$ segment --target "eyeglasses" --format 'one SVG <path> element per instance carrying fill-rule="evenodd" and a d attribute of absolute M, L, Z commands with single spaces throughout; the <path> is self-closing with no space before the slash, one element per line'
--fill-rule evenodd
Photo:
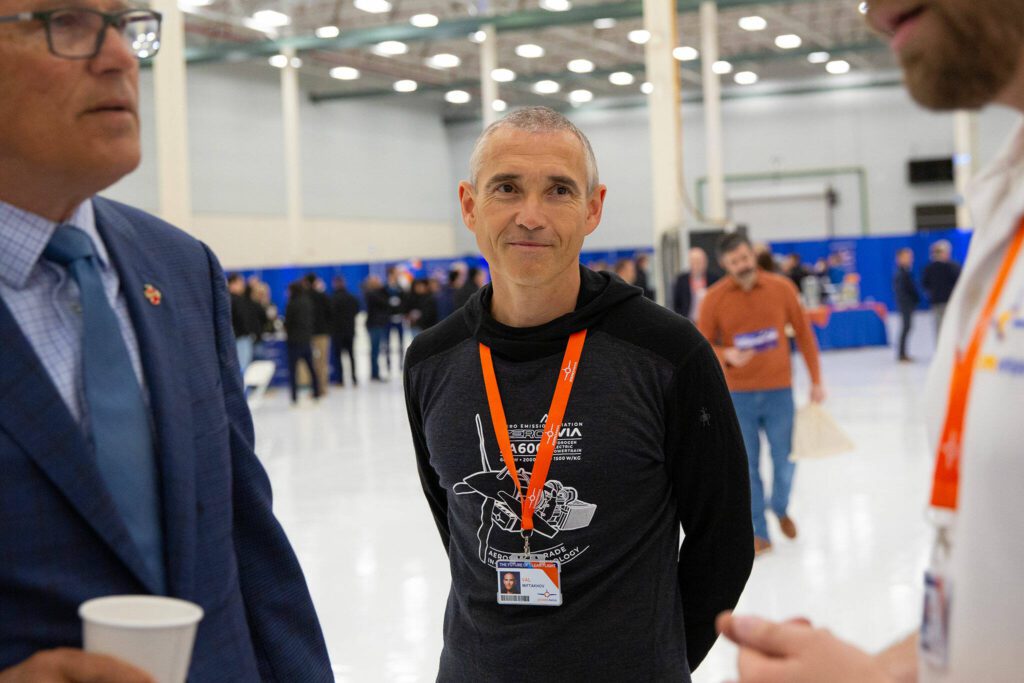
<path fill-rule="evenodd" d="M 27 12 L 6 16 L 0 16 L 0 23 L 12 23 L 32 21 L 42 21 L 45 27 L 49 50 L 55 56 L 68 59 L 90 59 L 96 56 L 102 48 L 108 27 L 114 27 L 136 57 L 142 59 L 154 56 L 160 48 L 160 34 L 161 14 L 155 11 L 132 9 L 109 13 L 83 8 L 61 8 L 47 11 Z"/>

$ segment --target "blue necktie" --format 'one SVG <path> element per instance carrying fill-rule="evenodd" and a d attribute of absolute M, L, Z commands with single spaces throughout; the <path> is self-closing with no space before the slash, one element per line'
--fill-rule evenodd
<path fill-rule="evenodd" d="M 60 225 L 44 251 L 44 257 L 66 268 L 79 287 L 82 316 L 82 360 L 84 389 L 92 443 L 99 470 L 131 535 L 161 592 L 165 592 L 165 576 L 158 479 L 149 415 L 116 314 L 106 296 L 93 243 L 86 233 L 72 226 Z"/>

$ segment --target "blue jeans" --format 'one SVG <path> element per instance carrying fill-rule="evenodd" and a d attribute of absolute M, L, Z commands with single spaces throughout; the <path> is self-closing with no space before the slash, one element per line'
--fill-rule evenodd
<path fill-rule="evenodd" d="M 236 339 L 236 348 L 241 372 L 244 378 L 245 370 L 252 361 L 254 353 L 254 341 L 252 337 L 248 336 L 244 336 Z"/>
<path fill-rule="evenodd" d="M 370 359 L 371 375 L 371 379 L 380 379 L 380 372 L 379 355 L 383 347 L 385 353 L 389 355 L 388 346 L 388 337 L 389 329 L 386 327 L 368 327 L 371 345 Z"/>
<path fill-rule="evenodd" d="M 747 452 L 751 490 L 751 501 L 752 517 L 755 536 L 765 539 L 769 538 L 765 514 L 766 498 L 759 471 L 760 455 L 760 432 L 764 430 L 769 444 L 773 466 L 773 488 L 770 500 L 770 508 L 779 517 L 786 516 L 795 468 L 795 464 L 789 461 L 791 450 L 794 419 L 794 402 L 791 388 L 777 390 L 744 392 L 732 392 L 732 398 Z"/>

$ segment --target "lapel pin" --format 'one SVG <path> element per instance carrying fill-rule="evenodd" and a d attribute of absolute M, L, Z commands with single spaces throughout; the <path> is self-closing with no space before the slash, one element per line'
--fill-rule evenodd
<path fill-rule="evenodd" d="M 156 306 L 160 306 L 162 299 L 162 293 L 151 284 L 146 284 L 144 287 L 144 295 L 151 305 Z"/>

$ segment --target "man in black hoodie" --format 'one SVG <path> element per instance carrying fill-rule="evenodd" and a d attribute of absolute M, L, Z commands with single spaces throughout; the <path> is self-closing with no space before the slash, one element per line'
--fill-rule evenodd
<path fill-rule="evenodd" d="M 642 291 L 607 273 L 596 273 L 578 264 L 583 241 L 600 222 L 606 188 L 599 184 L 592 149 L 583 134 L 561 114 L 536 106 L 510 114 L 481 134 L 471 160 L 471 180 L 459 185 L 463 217 L 491 269 L 492 280 L 453 315 L 416 338 L 408 351 L 405 380 L 406 398 L 421 482 L 450 561 L 451 580 L 438 681 L 587 680 L 687 681 L 715 641 L 714 616 L 737 602 L 749 574 L 753 556 L 749 482 L 743 443 L 726 385 L 712 348 L 688 321 L 642 297 Z M 520 594 L 502 593 L 502 578 L 518 571 Z"/>

